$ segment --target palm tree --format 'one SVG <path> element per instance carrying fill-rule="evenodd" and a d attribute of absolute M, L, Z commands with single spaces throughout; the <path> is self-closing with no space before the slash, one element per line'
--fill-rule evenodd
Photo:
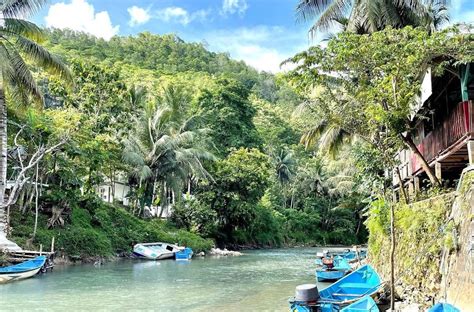
<path fill-rule="evenodd" d="M 280 151 L 272 156 L 278 181 L 283 185 L 289 182 L 294 173 L 296 163 L 294 158 L 293 151 L 286 149 L 280 149 Z"/>
<path fill-rule="evenodd" d="M 415 27 L 420 26 L 426 27 L 430 30 L 439 28 L 443 23 L 447 21 L 446 8 L 446 0 L 299 0 L 296 9 L 297 20 L 306 21 L 316 19 L 316 21 L 310 29 L 310 33 L 313 37 L 317 31 L 326 31 L 336 24 L 342 25 L 345 30 L 358 33 L 370 33 L 383 29 L 388 26 L 399 28 L 410 25 Z"/>
<path fill-rule="evenodd" d="M 272 153 L 272 162 L 273 162 L 277 179 L 281 186 L 283 195 L 284 206 L 286 209 L 287 199 L 287 190 L 286 185 L 288 184 L 295 173 L 296 162 L 292 151 L 287 149 L 282 148 L 276 153 Z M 292 206 L 293 202 L 293 192 L 292 194 L 292 198 L 290 206 Z"/>
<path fill-rule="evenodd" d="M 42 103 L 43 97 L 30 71 L 27 60 L 36 64 L 51 73 L 57 74 L 70 81 L 71 77 L 70 72 L 57 57 L 51 54 L 40 45 L 45 37 L 41 29 L 34 24 L 23 19 L 39 10 L 47 2 L 43 0 L 10 0 L 0 2 L 0 156 L 0 205 L 4 203 L 4 199 L 7 177 L 7 98 L 26 105 L 31 100 Z"/>
<path fill-rule="evenodd" d="M 160 98 L 158 103 L 149 104 L 142 115 L 136 119 L 135 129 L 124 141 L 123 160 L 132 167 L 131 176 L 136 179 L 143 195 L 142 199 L 150 205 L 157 196 L 160 200 L 162 206 L 168 204 L 169 192 L 175 199 L 176 194 L 180 194 L 189 176 L 200 178 L 210 178 L 203 165 L 203 161 L 216 159 L 208 150 L 208 131 L 204 129 L 193 129 L 194 117 L 185 119 L 181 109 L 183 92 L 174 87 L 168 87 L 163 91 L 164 96 Z"/>

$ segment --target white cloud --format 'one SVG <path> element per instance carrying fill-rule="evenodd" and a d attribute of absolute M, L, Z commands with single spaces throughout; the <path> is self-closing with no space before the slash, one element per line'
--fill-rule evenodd
<path fill-rule="evenodd" d="M 108 40 L 119 32 L 119 26 L 113 26 L 107 11 L 104 11 L 96 13 L 94 7 L 85 0 L 71 0 L 70 3 L 61 2 L 51 5 L 47 15 L 45 18 L 46 26 L 51 27 L 64 29 L 66 28 L 78 31 L 82 31 L 104 39 Z"/>
<path fill-rule="evenodd" d="M 221 14 L 225 16 L 225 15 L 238 13 L 239 15 L 243 15 L 248 8 L 248 5 L 246 0 L 223 0 Z"/>
<path fill-rule="evenodd" d="M 250 28 L 242 28 L 231 30 L 222 30 L 209 33 L 205 35 L 205 41 L 209 44 L 209 48 L 214 51 L 229 52 L 232 58 L 245 61 L 249 65 L 259 70 L 276 73 L 288 68 L 280 69 L 280 64 L 286 59 L 298 52 L 307 48 L 307 43 L 305 46 L 305 33 L 291 32 L 284 28 L 280 27 L 259 26 Z"/>
<path fill-rule="evenodd" d="M 179 23 L 183 25 L 187 25 L 193 21 L 197 20 L 202 22 L 205 21 L 210 13 L 210 10 L 200 10 L 190 13 L 186 10 L 180 7 L 167 7 L 156 12 L 156 18 L 162 21 L 167 22 L 172 22 Z"/>
<path fill-rule="evenodd" d="M 127 9 L 127 10 L 130 15 L 129 25 L 133 27 L 134 26 L 140 25 L 145 23 L 149 21 L 151 17 L 149 13 L 149 9 L 144 9 L 136 6 L 132 6 Z"/>

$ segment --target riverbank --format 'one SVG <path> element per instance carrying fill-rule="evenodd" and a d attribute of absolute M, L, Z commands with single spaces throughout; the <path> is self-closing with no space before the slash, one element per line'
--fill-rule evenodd
<path fill-rule="evenodd" d="M 36 236 L 32 241 L 31 236 L 34 225 L 34 216 L 30 214 L 21 214 L 18 210 L 12 211 L 11 218 L 12 235 L 10 239 L 26 250 L 39 250 L 41 245 L 44 250 L 50 250 L 53 236 L 55 239 L 55 250 L 57 254 L 57 258 L 68 259 L 73 262 L 83 262 L 92 263 L 101 259 L 112 259 L 116 257 L 123 257 L 130 254 L 134 244 L 142 242 L 164 241 L 190 247 L 196 252 L 207 251 L 214 247 L 214 242 L 209 239 L 205 239 L 194 233 L 177 228 L 168 222 L 156 219 L 150 220 L 145 220 L 135 217 L 123 208 L 95 201 L 85 201 L 78 207 L 74 207 L 70 215 L 64 217 L 66 222 L 63 227 L 47 228 L 48 216 L 40 214 L 38 218 L 38 228 Z"/>
<path fill-rule="evenodd" d="M 77 207 L 73 207 L 70 214 L 63 215 L 64 225 L 53 228 L 48 228 L 48 215 L 38 214 L 38 227 L 36 237 L 31 240 L 34 226 L 34 216 L 32 212 L 23 214 L 17 209 L 11 211 L 11 220 L 12 234 L 10 239 L 26 250 L 39 250 L 41 245 L 44 250 L 50 250 L 52 238 L 55 237 L 55 248 L 57 261 L 63 263 L 73 263 L 78 262 L 91 263 L 112 261 L 117 258 L 129 258 L 134 244 L 141 242 L 149 242 L 160 241 L 172 243 L 192 248 L 196 254 L 202 252 L 208 252 L 215 247 L 225 248 L 233 251 L 265 249 L 279 247 L 289 248 L 298 247 L 321 247 L 314 242 L 299 242 L 291 239 L 283 241 L 277 245 L 268 245 L 252 243 L 244 244 L 226 244 L 216 246 L 215 242 L 211 239 L 204 238 L 192 232 L 177 228 L 165 220 L 153 219 L 145 220 L 138 218 L 130 213 L 123 207 L 111 205 L 95 199 L 85 198 Z M 340 246 L 330 245 L 334 247 Z"/>

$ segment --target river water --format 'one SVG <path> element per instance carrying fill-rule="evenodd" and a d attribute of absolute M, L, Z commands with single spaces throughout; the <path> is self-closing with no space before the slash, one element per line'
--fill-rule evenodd
<path fill-rule="evenodd" d="M 288 311 L 287 299 L 294 293 L 295 286 L 305 283 L 315 283 L 314 261 L 317 248 L 295 248 L 252 251 L 247 251 L 243 257 L 214 257 L 196 258 L 188 262 L 177 262 L 173 260 L 155 261 L 139 261 L 125 260 L 99 266 L 87 265 L 65 266 L 56 266 L 53 272 L 10 284 L 0 285 L 0 311 L 129 311 L 136 310 L 159 311 Z"/>

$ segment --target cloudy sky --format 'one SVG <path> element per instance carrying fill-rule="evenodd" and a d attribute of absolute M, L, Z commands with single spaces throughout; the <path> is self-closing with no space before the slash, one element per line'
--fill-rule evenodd
<path fill-rule="evenodd" d="M 281 61 L 308 47 L 311 43 L 307 35 L 308 24 L 296 23 L 294 11 L 296 0 L 52 0 L 35 18 L 36 22 L 47 27 L 66 28 L 87 32 L 107 40 L 116 35 L 129 35 L 144 31 L 162 34 L 167 33 L 174 33 L 187 41 L 205 42 L 210 50 L 222 52 L 229 52 L 232 57 L 244 61 L 258 69 L 275 72 L 279 71 Z M 474 22 L 474 0 L 452 0 L 451 9 L 452 20 Z"/>

